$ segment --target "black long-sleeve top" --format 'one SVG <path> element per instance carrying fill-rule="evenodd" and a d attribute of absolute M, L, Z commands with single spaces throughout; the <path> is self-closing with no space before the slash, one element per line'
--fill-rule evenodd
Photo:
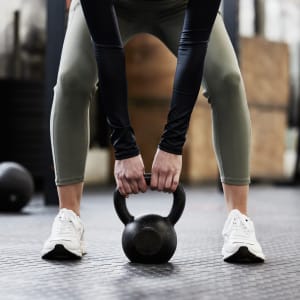
<path fill-rule="evenodd" d="M 94 45 L 97 64 L 100 88 L 100 97 L 111 131 L 111 141 L 115 151 L 115 159 L 121 159 L 129 158 L 139 154 L 133 130 L 130 124 L 127 99 L 127 85 L 125 67 L 125 56 L 113 3 L 113 0 L 81 0 L 82 6 Z M 202 79 L 204 62 L 209 37 L 221 0 L 189 0 L 186 9 L 185 17 L 178 49 L 177 64 L 173 88 L 173 92 L 168 119 L 158 148 L 167 152 L 180 155 L 184 144 L 191 114 L 198 94 Z M 153 5 L 160 5 L 154 1 Z"/>

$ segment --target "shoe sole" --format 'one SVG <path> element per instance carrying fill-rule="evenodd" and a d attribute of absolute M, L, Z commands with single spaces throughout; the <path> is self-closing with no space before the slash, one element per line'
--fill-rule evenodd
<path fill-rule="evenodd" d="M 43 259 L 52 260 L 76 260 L 81 259 L 81 256 L 79 256 L 67 250 L 63 245 L 59 244 L 55 245 L 54 249 L 50 251 L 42 256 Z"/>
<path fill-rule="evenodd" d="M 246 246 L 243 246 L 239 248 L 237 252 L 236 252 L 232 255 L 224 259 L 225 262 L 234 263 L 250 264 L 253 263 L 263 263 L 264 261 L 265 260 L 257 256 L 250 252 Z"/>

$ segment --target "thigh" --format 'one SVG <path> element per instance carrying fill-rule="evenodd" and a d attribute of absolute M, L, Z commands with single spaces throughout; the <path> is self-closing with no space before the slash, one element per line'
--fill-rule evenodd
<path fill-rule="evenodd" d="M 185 5 L 180 6 L 182 7 L 170 9 L 167 17 L 160 21 L 154 33 L 155 36 L 159 38 L 172 53 L 177 57 L 178 45 L 182 29 L 185 13 Z"/>
<path fill-rule="evenodd" d="M 206 89 L 212 92 L 215 88 L 215 85 L 229 73 L 240 73 L 237 59 L 223 21 L 222 17 L 219 13 L 216 18 L 210 38 L 207 52 L 205 60 L 203 81 Z M 177 57 L 178 44 L 180 37 L 185 13 L 184 8 L 176 12 L 166 21 L 161 23 L 157 32 L 156 35 L 170 50 Z"/>
<path fill-rule="evenodd" d="M 153 10 L 158 3 L 153 3 L 152 4 L 150 0 L 149 3 L 138 0 L 115 0 L 114 5 L 118 21 L 121 37 L 124 44 L 134 35 L 140 33 L 152 33 L 150 29 L 149 23 L 149 16 L 153 16 L 154 13 Z M 154 21 L 155 18 L 150 18 Z"/>
<path fill-rule="evenodd" d="M 207 53 L 205 61 L 204 72 L 204 76 L 205 84 L 207 88 L 209 93 L 213 93 L 214 86 L 219 83 L 229 74 L 238 74 L 240 73 L 237 59 L 232 45 L 227 32 L 221 15 L 218 13 L 209 41 Z"/>
<path fill-rule="evenodd" d="M 79 0 L 73 0 L 70 8 L 69 17 L 67 28 L 66 32 L 62 51 L 60 64 L 58 77 L 69 75 L 79 77 L 78 79 L 84 79 L 84 81 L 89 81 L 95 85 L 97 79 L 97 75 L 96 62 L 94 57 L 92 45 L 89 33 L 81 7 Z"/>
<path fill-rule="evenodd" d="M 63 76 L 67 74 L 73 77 L 79 77 L 78 79 L 88 82 L 93 85 L 95 85 L 98 79 L 97 72 L 97 67 L 92 43 L 90 35 L 82 9 L 79 0 L 73 0 L 70 9 L 69 18 L 62 51 L 59 71 L 59 75 Z M 118 21 L 120 26 L 120 30 L 123 41 L 127 42 L 133 34 L 132 30 L 130 28 L 130 24 L 121 18 L 119 18 Z"/>
<path fill-rule="evenodd" d="M 135 25 L 135 23 L 133 23 L 122 17 L 122 15 L 119 15 L 118 17 L 118 21 L 120 33 L 122 40 L 123 44 L 125 45 L 138 31 Z M 118 13 L 118 8 L 116 8 L 116 9 Z"/>

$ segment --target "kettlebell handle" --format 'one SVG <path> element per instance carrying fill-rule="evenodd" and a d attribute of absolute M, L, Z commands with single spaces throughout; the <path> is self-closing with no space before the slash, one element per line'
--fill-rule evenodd
<path fill-rule="evenodd" d="M 182 185 L 181 186 L 180 182 L 176 190 L 173 194 L 173 204 L 171 210 L 169 214 L 166 218 L 170 221 L 172 225 L 175 225 L 181 216 L 183 212 L 185 205 L 185 192 Z M 132 216 L 128 210 L 126 203 L 126 198 L 120 194 L 119 190 L 116 188 L 114 192 L 114 206 L 117 214 L 122 222 L 126 225 L 129 223 L 134 221 L 134 216 Z M 147 173 L 143 175 L 148 186 L 149 184 L 150 186 L 151 177 L 151 173 Z"/>

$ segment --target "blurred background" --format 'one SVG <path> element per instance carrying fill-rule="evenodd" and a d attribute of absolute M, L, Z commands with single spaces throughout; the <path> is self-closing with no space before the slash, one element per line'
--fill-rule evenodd
<path fill-rule="evenodd" d="M 251 116 L 253 137 L 252 146 L 251 171 L 253 182 L 265 182 L 277 184 L 300 184 L 299 149 L 300 97 L 300 0 L 224 0 L 222 8 L 223 16 L 238 56 L 245 83 Z M 37 190 L 44 192 L 46 204 L 52 201 L 55 191 L 53 170 L 49 139 L 49 118 L 60 53 L 63 40 L 68 12 L 69 1 L 57 0 L 13 0 L 7 1 L 1 0 L 0 21 L 0 54 L 1 136 L 0 161 L 15 161 L 26 167 L 32 174 Z M 129 106 L 131 118 L 146 166 L 146 171 L 150 171 L 153 157 L 165 122 L 171 95 L 176 60 L 160 41 L 149 35 L 141 34 L 130 41 L 126 46 L 126 57 L 129 92 Z M 201 92 L 192 116 L 184 153 L 182 180 L 189 184 L 216 184 L 218 180 L 218 172 L 211 139 L 211 124 L 210 107 Z M 108 140 L 108 133 L 102 113 L 95 100 L 91 109 L 91 141 L 86 170 L 86 184 L 91 185 L 106 185 L 113 183 L 113 153 Z"/>

